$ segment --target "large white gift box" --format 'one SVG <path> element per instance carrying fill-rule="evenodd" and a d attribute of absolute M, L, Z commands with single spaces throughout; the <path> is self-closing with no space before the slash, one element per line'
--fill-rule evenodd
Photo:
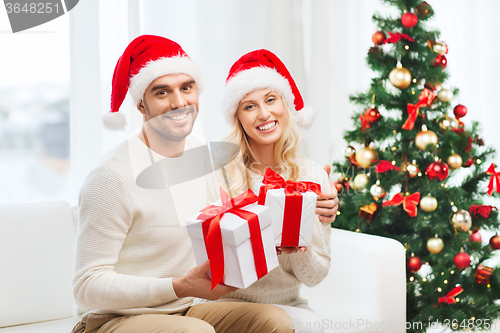
<path fill-rule="evenodd" d="M 302 198 L 301 203 L 301 207 L 296 207 L 296 205 L 292 204 L 293 207 L 286 207 L 287 203 L 289 206 L 291 202 L 287 202 L 287 196 L 283 187 L 276 189 L 268 189 L 265 196 L 265 201 L 264 205 L 270 208 L 270 212 L 272 219 L 272 226 L 274 238 L 274 245 L 279 246 L 293 247 L 300 246 L 311 247 L 317 197 L 316 193 L 310 191 L 300 192 Z M 293 219 L 285 219 L 285 210 L 292 210 Z M 254 187 L 255 193 L 259 193 L 260 188 L 265 185 L 261 183 L 256 183 Z M 296 235 L 290 244 L 287 240 L 290 241 L 290 233 Z M 282 241 L 284 228 L 286 235 L 284 244 Z"/>
<path fill-rule="evenodd" d="M 226 212 L 220 220 L 220 227 L 222 238 L 223 248 L 224 268 L 223 283 L 226 285 L 241 288 L 246 288 L 258 280 L 256 265 L 253 252 L 248 221 L 230 212 Z M 254 203 L 240 208 L 245 211 L 251 212 L 258 215 L 267 272 L 269 272 L 279 265 L 276 251 L 271 223 L 271 216 L 268 207 Z M 194 250 L 195 258 L 198 265 L 209 259 L 208 258 L 202 227 L 204 221 L 197 218 L 202 213 L 198 213 L 186 221 L 186 225 L 188 233 L 191 238 Z M 222 201 L 220 200 L 212 205 L 218 206 L 222 206 Z"/>

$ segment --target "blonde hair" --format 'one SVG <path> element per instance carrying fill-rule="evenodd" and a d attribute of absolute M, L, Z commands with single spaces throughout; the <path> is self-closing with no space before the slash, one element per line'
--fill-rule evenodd
<path fill-rule="evenodd" d="M 249 169 L 253 170 L 252 165 L 258 162 L 248 140 L 248 137 L 235 113 L 232 131 L 224 141 L 230 142 L 236 144 L 240 147 L 240 152 L 237 158 L 227 165 L 225 168 L 229 183 L 229 191 L 231 196 L 236 196 L 248 189 L 252 189 L 253 184 L 250 184 L 250 176 Z M 274 152 L 277 164 L 276 166 L 264 166 L 265 168 L 270 167 L 280 174 L 284 178 L 288 180 L 297 180 L 299 176 L 298 156 L 297 151 L 299 145 L 302 137 L 300 128 L 296 125 L 292 118 L 292 112 L 285 102 L 284 98 L 281 96 L 282 101 L 286 111 L 286 120 L 283 133 L 279 139 L 275 143 Z"/>

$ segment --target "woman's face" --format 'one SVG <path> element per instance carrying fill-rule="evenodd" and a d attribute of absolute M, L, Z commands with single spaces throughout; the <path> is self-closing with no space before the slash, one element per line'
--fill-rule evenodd
<path fill-rule="evenodd" d="M 278 93 L 270 89 L 262 89 L 247 94 L 240 102 L 237 112 L 237 117 L 248 137 L 249 142 L 253 149 L 257 149 L 261 146 L 272 145 L 280 138 L 286 125 L 287 113 L 281 97 Z"/>

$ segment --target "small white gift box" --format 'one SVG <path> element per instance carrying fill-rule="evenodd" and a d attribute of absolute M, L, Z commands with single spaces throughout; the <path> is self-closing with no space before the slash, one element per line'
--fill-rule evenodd
<path fill-rule="evenodd" d="M 223 284 L 239 288 L 246 288 L 258 280 L 258 276 L 254 256 L 248 221 L 230 212 L 226 212 L 220 220 L 220 225 L 223 247 L 224 269 Z M 275 247 L 273 233 L 271 225 L 271 216 L 268 207 L 262 206 L 255 203 L 239 208 L 242 210 L 254 213 L 258 216 L 260 231 L 267 270 L 269 272 L 279 265 Z M 186 221 L 187 230 L 193 245 L 196 262 L 200 264 L 208 260 L 202 226 L 205 221 L 197 218 L 202 213 L 198 213 Z M 218 206 L 222 206 L 221 199 L 212 205 Z M 258 264 L 262 265 L 262 261 Z"/>
<path fill-rule="evenodd" d="M 272 219 L 272 224 L 275 246 L 311 246 L 317 197 L 317 194 L 310 191 L 302 192 L 300 194 L 302 198 L 301 207 L 297 207 L 292 203 L 293 206 L 290 213 L 293 215 L 293 219 L 285 219 L 285 209 L 290 210 L 290 208 L 284 208 L 287 204 L 287 196 L 283 187 L 278 189 L 271 189 L 267 190 L 264 205 L 269 207 Z M 255 193 L 259 193 L 262 183 L 256 183 L 254 187 Z M 290 233 L 296 235 L 290 244 L 290 238 Z M 282 242 L 282 238 L 285 238 L 285 243 Z M 286 236 L 283 237 L 284 228 Z"/>

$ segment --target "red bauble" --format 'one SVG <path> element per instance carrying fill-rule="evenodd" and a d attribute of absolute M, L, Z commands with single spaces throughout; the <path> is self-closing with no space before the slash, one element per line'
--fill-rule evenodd
<path fill-rule="evenodd" d="M 496 235 L 492 237 L 491 238 L 489 242 L 489 243 L 492 248 L 492 249 L 497 250 L 495 249 L 500 249 L 500 236 L 498 235 Z"/>
<path fill-rule="evenodd" d="M 417 25 L 418 20 L 417 16 L 414 14 L 410 12 L 406 12 L 402 15 L 401 20 L 401 22 L 404 27 L 407 28 L 412 28 Z"/>
<path fill-rule="evenodd" d="M 422 265 L 422 261 L 419 257 L 415 256 L 411 256 L 407 263 L 407 268 L 411 273 L 415 273 L 416 272 L 420 269 Z"/>
<path fill-rule="evenodd" d="M 372 36 L 372 40 L 375 45 L 379 45 L 383 44 L 383 42 L 386 38 L 386 37 L 385 33 L 381 31 L 376 31 Z"/>
<path fill-rule="evenodd" d="M 438 66 L 444 68 L 446 68 L 447 64 L 447 60 L 445 56 L 443 55 L 437 55 L 435 59 L 433 64 L 434 66 Z"/>
<path fill-rule="evenodd" d="M 469 256 L 468 254 L 464 252 L 459 252 L 454 258 L 454 263 L 458 269 L 462 270 L 468 267 L 469 266 L 471 261 Z"/>
<path fill-rule="evenodd" d="M 364 115 L 365 119 L 370 123 L 373 123 L 379 120 L 380 119 L 380 115 L 379 111 L 375 108 L 369 108 L 365 111 Z"/>
<path fill-rule="evenodd" d="M 454 111 L 453 109 L 454 114 L 457 119 L 463 117 L 467 114 L 467 109 L 464 105 L 458 104 L 459 105 L 455 106 Z"/>
<path fill-rule="evenodd" d="M 469 237 L 469 241 L 472 242 L 481 242 L 482 240 L 481 234 L 479 232 L 476 232 L 472 233 Z"/>
<path fill-rule="evenodd" d="M 469 160 L 463 164 L 463 167 L 468 167 L 472 166 L 474 162 L 472 157 L 470 158 L 469 159 Z"/>
<path fill-rule="evenodd" d="M 443 162 L 439 161 L 440 162 L 434 162 L 429 165 L 426 170 L 426 174 L 427 174 L 429 179 L 432 180 L 436 178 L 441 181 L 442 181 L 448 177 L 449 169 L 447 164 Z"/>

